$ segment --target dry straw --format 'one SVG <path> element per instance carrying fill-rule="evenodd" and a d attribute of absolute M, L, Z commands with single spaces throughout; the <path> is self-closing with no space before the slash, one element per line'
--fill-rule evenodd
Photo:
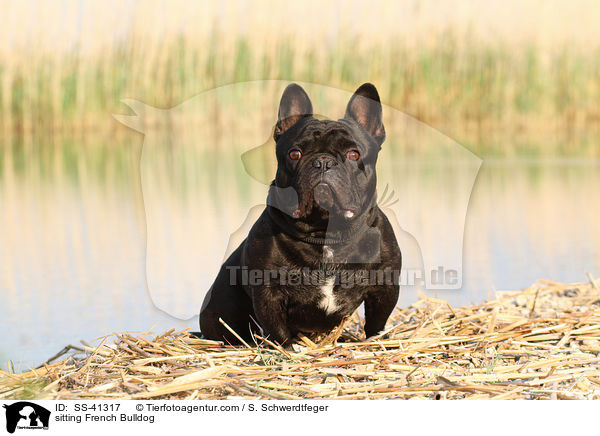
<path fill-rule="evenodd" d="M 390 321 L 388 330 L 370 341 L 365 341 L 360 319 L 356 314 L 327 336 L 320 338 L 301 336 L 290 352 L 259 336 L 251 346 L 234 347 L 196 338 L 187 332 L 167 332 L 159 336 L 116 334 L 113 342 L 106 336 L 97 347 L 85 346 L 85 358 L 68 357 L 52 363 L 57 357 L 36 369 L 19 374 L 2 372 L 0 376 L 0 399 L 23 398 L 28 394 L 39 399 L 233 399 L 381 399 L 385 398 L 472 399 L 600 399 L 600 286 L 590 277 L 590 283 L 562 284 L 543 280 L 522 291 L 497 293 L 496 299 L 482 304 L 454 308 L 442 300 L 425 297 L 409 307 L 395 311 Z M 32 385 L 40 388 L 32 394 Z"/>

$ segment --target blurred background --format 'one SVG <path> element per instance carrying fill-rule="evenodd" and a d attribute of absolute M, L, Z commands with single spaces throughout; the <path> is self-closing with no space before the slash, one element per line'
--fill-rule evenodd
<path fill-rule="evenodd" d="M 351 92 L 367 80 L 377 85 L 383 102 L 442 133 L 484 159 L 470 201 L 464 232 L 464 289 L 436 295 L 458 304 L 485 299 L 496 289 L 522 288 L 541 277 L 561 281 L 587 280 L 586 272 L 600 274 L 600 228 L 598 222 L 600 179 L 600 6 L 594 1 L 547 2 L 541 1 L 356 1 L 306 2 L 245 1 L 217 2 L 151 1 L 39 1 L 30 2 L 2 1 L 0 19 L 0 317 L 3 334 L 0 343 L 0 367 L 37 365 L 68 343 L 126 330 L 196 329 L 197 319 L 177 320 L 156 308 L 148 294 L 146 276 L 146 217 L 139 170 L 144 136 L 117 122 L 111 114 L 133 114 L 120 100 L 133 98 L 160 109 L 172 108 L 204 91 L 232 83 L 270 79 L 315 83 Z M 187 122 L 191 131 L 211 124 L 216 144 L 227 131 L 228 107 L 217 101 L 210 118 L 193 112 Z M 248 101 L 239 103 L 256 115 L 234 120 L 267 139 L 275 117 Z M 389 148 L 412 157 L 424 155 L 420 141 L 408 141 L 387 122 Z M 166 131 L 171 127 L 161 118 L 148 117 L 143 131 Z M 194 201 L 185 184 L 172 187 L 174 197 L 181 198 L 185 208 Z M 423 215 L 422 220 L 434 229 L 440 216 Z M 265 94 L 276 98 L 280 88 L 265 86 Z M 417 295 L 405 294 L 400 303 L 409 304 Z M 443 180 L 430 184 L 433 196 Z"/>

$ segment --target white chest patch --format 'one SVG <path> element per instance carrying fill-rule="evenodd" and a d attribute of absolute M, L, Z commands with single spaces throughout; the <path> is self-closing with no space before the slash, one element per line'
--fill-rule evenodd
<path fill-rule="evenodd" d="M 332 249 L 328 246 L 326 244 L 323 248 L 324 256 L 324 260 L 327 261 L 331 261 L 333 258 L 334 253 Z"/>
<path fill-rule="evenodd" d="M 335 280 L 335 277 L 331 277 L 327 279 L 325 284 L 321 286 L 321 291 L 323 295 L 321 300 L 319 303 L 319 307 L 323 309 L 327 314 L 333 313 L 338 310 L 338 306 L 337 306 L 333 292 Z"/>

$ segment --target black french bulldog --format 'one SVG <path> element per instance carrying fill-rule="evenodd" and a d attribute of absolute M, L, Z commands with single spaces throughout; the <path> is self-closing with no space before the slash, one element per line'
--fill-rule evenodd
<path fill-rule="evenodd" d="M 361 303 L 365 303 L 365 332 L 368 338 L 382 331 L 398 299 L 401 255 L 391 224 L 377 205 L 376 182 L 376 160 L 385 136 L 380 99 L 376 88 L 368 82 L 359 87 L 349 101 L 344 118 L 337 121 L 315 119 L 309 96 L 298 84 L 290 84 L 282 95 L 274 135 L 278 165 L 276 176 L 270 187 L 265 210 L 253 226 L 247 237 L 225 262 L 204 301 L 200 315 L 200 329 L 205 338 L 237 344 L 241 341 L 219 320 L 221 319 L 245 341 L 250 342 L 255 331 L 289 347 L 297 332 L 314 333 L 328 332 L 356 310 Z"/>

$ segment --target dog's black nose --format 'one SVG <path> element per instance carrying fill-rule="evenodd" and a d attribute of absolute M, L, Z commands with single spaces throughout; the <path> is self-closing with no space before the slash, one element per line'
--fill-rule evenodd
<path fill-rule="evenodd" d="M 337 165 L 337 162 L 334 157 L 333 157 L 329 155 L 319 155 L 314 159 L 312 163 L 313 167 L 317 168 L 321 168 L 325 170 L 327 170 L 331 168 L 336 165 Z"/>

